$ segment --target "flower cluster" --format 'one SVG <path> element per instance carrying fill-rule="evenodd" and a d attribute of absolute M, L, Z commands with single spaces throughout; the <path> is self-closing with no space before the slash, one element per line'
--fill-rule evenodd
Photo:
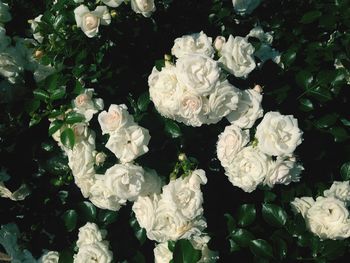
<path fill-rule="evenodd" d="M 74 263 L 86 263 L 91 262 L 108 263 L 112 262 L 113 257 L 113 253 L 108 249 L 109 243 L 104 240 L 106 233 L 105 231 L 101 231 L 96 224 L 87 222 L 84 226 L 79 229 L 78 239 L 76 243 L 78 248 L 78 253 L 74 255 Z"/>
<path fill-rule="evenodd" d="M 242 122 L 235 122 L 225 128 L 224 132 L 220 134 L 217 144 L 217 155 L 231 183 L 247 192 L 253 192 L 259 184 L 263 184 L 272 187 L 276 184 L 288 184 L 293 181 L 299 181 L 300 174 L 303 169 L 302 165 L 297 162 L 293 153 L 296 148 L 301 142 L 302 133 L 298 127 L 297 120 L 291 115 L 282 115 L 278 112 L 267 112 L 256 129 L 255 138 L 251 142 L 248 127 L 252 126 L 254 122 L 243 122 L 249 125 L 241 125 Z M 255 107 L 247 105 L 250 111 Z"/>
<path fill-rule="evenodd" d="M 236 118 L 240 117 L 249 119 L 255 116 L 245 116 L 249 109 L 246 105 L 248 101 L 254 100 L 259 108 L 261 100 L 259 96 L 236 88 L 228 82 L 227 77 L 229 73 L 238 78 L 246 78 L 250 72 L 256 68 L 255 54 L 261 61 L 259 65 L 268 59 L 276 59 L 279 54 L 266 43 L 272 43 L 272 34 L 264 33 L 261 28 L 255 28 L 245 37 L 234 37 L 230 35 L 227 41 L 224 37 L 220 36 L 213 43 L 212 38 L 202 32 L 190 35 L 186 35 L 176 39 L 171 50 L 172 55 L 176 58 L 176 62 L 172 64 L 170 56 L 166 55 L 165 66 L 160 69 L 154 67 L 148 79 L 150 97 L 159 113 L 164 116 L 191 126 L 200 126 L 204 124 L 211 124 L 219 122 L 225 116 L 231 121 Z M 249 37 L 255 37 L 261 41 L 260 48 L 256 50 L 248 41 Z M 265 45 L 264 51 L 260 49 Z"/>
<path fill-rule="evenodd" d="M 335 181 L 332 185 L 330 189 L 324 191 L 322 196 L 317 197 L 315 201 L 313 197 L 307 197 L 295 198 L 295 200 L 291 202 L 292 209 L 297 213 L 301 214 L 305 220 L 307 228 L 313 233 L 322 239 L 329 239 L 338 240 L 345 239 L 350 237 L 350 224 L 349 209 L 348 209 L 350 202 L 350 186 L 349 181 L 339 182 Z"/>
<path fill-rule="evenodd" d="M 133 204 L 133 210 L 140 226 L 145 229 L 149 239 L 161 242 L 165 242 L 169 240 L 175 241 L 182 238 L 188 238 L 200 234 L 202 230 L 206 228 L 206 223 L 203 217 L 203 206 L 202 208 L 203 198 L 199 185 L 207 183 L 207 179 L 203 170 L 195 170 L 188 176 L 179 178 L 175 180 L 171 180 L 169 184 L 164 186 L 162 190 L 162 194 L 155 194 L 151 196 L 141 197 Z"/>
<path fill-rule="evenodd" d="M 111 15 L 107 7 L 115 8 L 121 5 L 125 0 L 102 0 L 104 5 L 97 6 L 94 11 L 90 11 L 86 5 L 82 4 L 76 8 L 75 8 L 74 12 L 76 23 L 78 28 L 81 28 L 85 35 L 90 38 L 96 36 L 99 31 L 99 25 L 109 25 L 111 22 Z M 131 0 L 131 6 L 132 10 L 136 13 L 141 14 L 145 17 L 150 17 L 156 8 L 153 0 Z M 84 0 L 75 0 L 75 2 L 80 3 L 84 2 Z"/>
<path fill-rule="evenodd" d="M 60 142 L 61 133 L 68 127 L 64 126 L 53 134 L 53 138 L 58 142 L 67 155 L 69 162 L 68 164 L 72 171 L 76 183 L 80 188 L 84 197 L 89 198 L 96 206 L 104 209 L 117 210 L 128 201 L 135 201 L 139 195 L 144 196 L 154 193 L 159 193 L 161 186 L 161 181 L 154 170 L 148 169 L 144 169 L 136 164 L 132 163 L 135 159 L 148 151 L 147 145 L 150 139 L 150 136 L 147 130 L 137 125 L 129 114 L 125 105 L 111 105 L 108 112 L 104 111 L 100 112 L 98 119 L 103 134 L 108 134 L 109 138 L 106 144 L 107 148 L 119 159 L 120 163 L 115 164 L 106 170 L 105 174 L 98 174 L 95 169 L 95 165 L 103 165 L 107 154 L 95 151 L 95 132 L 90 129 L 88 125 L 94 114 L 103 109 L 103 103 L 102 99 L 93 99 L 93 89 L 87 89 L 73 100 L 73 108 L 71 112 L 80 114 L 85 117 L 85 122 L 73 123 L 69 128 L 73 130 L 75 138 L 75 145 L 71 150 Z"/>

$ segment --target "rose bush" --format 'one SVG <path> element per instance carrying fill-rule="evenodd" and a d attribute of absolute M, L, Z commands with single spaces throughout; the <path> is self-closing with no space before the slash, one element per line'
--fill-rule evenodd
<path fill-rule="evenodd" d="M 0 260 L 17 262 L 231 262 L 239 259 L 245 262 L 347 262 L 349 255 L 349 116 L 349 1 L 252 1 L 206 0 L 198 1 L 150 0 L 68 0 L 50 1 L 0 0 L 0 208 Z"/>

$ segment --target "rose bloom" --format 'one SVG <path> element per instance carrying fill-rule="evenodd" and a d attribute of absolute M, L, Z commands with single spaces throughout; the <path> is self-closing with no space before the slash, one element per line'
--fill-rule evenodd
<path fill-rule="evenodd" d="M 97 242 L 88 245 L 84 245 L 80 247 L 78 253 L 74 255 L 74 263 L 108 263 L 112 262 L 113 257 L 113 253 L 108 249 L 108 247 L 107 243 L 103 242 Z"/>
<path fill-rule="evenodd" d="M 59 253 L 56 251 L 49 251 L 42 255 L 42 256 L 38 261 L 38 263 L 58 263 L 59 261 Z"/>
<path fill-rule="evenodd" d="M 198 54 L 203 55 L 210 57 L 214 57 L 214 50 L 212 46 L 212 38 L 208 37 L 202 30 L 200 33 L 190 34 L 192 35 L 186 35 L 179 38 L 175 38 L 174 45 L 171 50 L 171 53 L 178 58 L 182 57 L 186 55 Z"/>
<path fill-rule="evenodd" d="M 330 189 L 324 191 L 324 196 L 327 197 L 334 197 L 344 202 L 349 202 L 350 200 L 350 186 L 349 181 L 340 182 L 338 181 L 334 181 Z"/>
<path fill-rule="evenodd" d="M 250 72 L 254 70 L 256 66 L 255 60 L 253 55 L 255 50 L 253 46 L 248 42 L 246 38 L 240 37 L 241 36 L 234 37 L 230 35 L 227 41 L 223 46 L 220 52 L 220 57 L 219 62 L 221 62 L 224 68 L 236 77 L 241 77 L 246 78 Z"/>
<path fill-rule="evenodd" d="M 81 5 L 74 10 L 75 18 L 77 25 L 77 27 L 81 28 L 85 35 L 90 38 L 96 36 L 99 31 L 99 25 L 109 25 L 111 22 L 111 17 L 107 7 L 105 6 L 97 6 L 95 10 L 94 11 L 90 11 L 85 5 Z"/>
<path fill-rule="evenodd" d="M 104 238 L 106 234 L 106 232 L 105 231 L 101 232 L 96 224 L 88 222 L 83 226 L 79 228 L 78 239 L 76 243 L 78 247 L 80 247 L 84 245 L 87 245 L 102 241 Z"/>
<path fill-rule="evenodd" d="M 133 118 L 133 117 L 128 113 L 126 105 L 122 104 L 123 105 L 117 105 L 113 104 L 109 107 L 108 112 L 104 111 L 101 112 L 98 116 L 98 120 L 102 130 L 102 134 L 111 134 L 121 128 L 134 123 Z"/>
<path fill-rule="evenodd" d="M 349 212 L 347 208 L 345 203 L 340 200 L 333 197 L 318 197 L 315 202 L 308 210 L 305 217 L 306 224 L 310 231 L 317 235 L 322 239 L 331 239 L 335 240 L 340 239 L 345 239 L 350 237 L 350 223 Z"/>
<path fill-rule="evenodd" d="M 291 115 L 282 115 L 278 112 L 267 112 L 262 121 L 257 127 L 255 136 L 258 140 L 258 148 L 263 152 L 270 155 L 277 156 L 281 156 L 285 155 L 292 154 L 296 148 L 302 141 L 302 131 L 298 128 L 298 124 L 297 120 Z"/>
<path fill-rule="evenodd" d="M 145 17 L 150 17 L 152 14 L 156 9 L 154 2 L 154 0 L 131 0 L 131 6 L 132 10 L 136 13 L 142 14 Z"/>

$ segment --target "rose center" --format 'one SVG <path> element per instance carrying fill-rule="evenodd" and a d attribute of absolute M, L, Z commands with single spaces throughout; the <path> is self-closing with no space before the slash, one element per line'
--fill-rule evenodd
<path fill-rule="evenodd" d="M 97 27 L 98 25 L 98 18 L 95 16 L 91 14 L 87 14 L 85 17 L 85 24 L 87 29 L 90 30 L 91 30 Z"/>
<path fill-rule="evenodd" d="M 79 94 L 81 95 L 77 96 L 76 100 L 76 104 L 78 107 L 82 107 L 83 106 L 87 103 L 89 99 L 87 95 L 85 94 Z"/>

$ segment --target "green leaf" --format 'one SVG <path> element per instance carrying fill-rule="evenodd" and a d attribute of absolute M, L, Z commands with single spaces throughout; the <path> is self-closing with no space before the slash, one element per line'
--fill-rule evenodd
<path fill-rule="evenodd" d="M 94 222 L 96 218 L 96 208 L 92 203 L 86 201 L 80 202 L 77 207 L 77 209 L 79 216 L 83 221 L 90 222 Z"/>
<path fill-rule="evenodd" d="M 230 245 L 230 252 L 232 253 L 236 251 L 239 251 L 241 248 L 240 247 L 234 240 L 230 239 L 229 241 Z"/>
<path fill-rule="evenodd" d="M 314 108 L 313 103 L 309 100 L 311 99 L 303 98 L 302 98 L 299 100 L 300 104 L 299 109 L 302 111 L 307 112 L 312 111 Z"/>
<path fill-rule="evenodd" d="M 75 142 L 75 136 L 73 130 L 71 128 L 67 128 L 61 133 L 60 138 L 60 139 L 63 145 L 70 149 L 73 149 Z"/>
<path fill-rule="evenodd" d="M 78 216 L 76 211 L 74 210 L 67 210 L 62 216 L 62 218 L 64 221 L 66 227 L 69 233 L 75 229 L 77 222 L 77 216 Z"/>
<path fill-rule="evenodd" d="M 237 217 L 238 225 L 244 227 L 249 225 L 253 223 L 256 217 L 256 212 L 255 205 L 253 204 L 243 204 L 238 208 Z"/>
<path fill-rule="evenodd" d="M 74 260 L 73 256 L 74 254 L 72 250 L 64 250 L 59 253 L 59 259 L 58 263 L 73 263 L 73 258 Z"/>
<path fill-rule="evenodd" d="M 167 119 L 165 121 L 165 131 L 173 138 L 177 138 L 181 136 L 182 134 L 181 130 L 179 126 L 176 122 L 175 122 L 171 120 Z"/>
<path fill-rule="evenodd" d="M 65 121 L 67 124 L 71 124 L 83 122 L 85 119 L 84 115 L 74 112 L 72 112 L 66 117 Z"/>
<path fill-rule="evenodd" d="M 146 233 L 145 229 L 141 228 L 138 223 L 136 218 L 134 217 L 132 217 L 129 222 L 130 222 L 130 225 L 134 231 L 134 233 L 136 237 L 139 241 L 142 246 L 146 240 Z"/>
<path fill-rule="evenodd" d="M 273 202 L 277 197 L 277 195 L 272 192 L 266 191 L 264 193 L 264 202 L 266 203 Z"/>
<path fill-rule="evenodd" d="M 321 255 L 326 258 L 330 260 L 334 260 L 342 256 L 343 256 L 344 253 L 346 249 L 347 244 L 343 241 L 331 240 L 326 240 L 324 246 L 325 244 L 324 249 Z"/>
<path fill-rule="evenodd" d="M 33 114 L 38 108 L 39 110 L 40 104 L 40 100 L 36 99 L 34 99 L 29 101 L 28 101 L 25 106 L 25 109 L 28 114 Z"/>
<path fill-rule="evenodd" d="M 201 258 L 202 254 L 200 250 L 198 250 L 194 249 L 190 241 L 185 239 L 182 239 L 177 241 L 174 248 L 173 257 L 173 262 L 176 263 L 197 263 Z"/>
<path fill-rule="evenodd" d="M 33 91 L 34 97 L 42 101 L 45 101 L 50 98 L 49 94 L 45 90 L 39 89 L 37 89 Z"/>
<path fill-rule="evenodd" d="M 161 60 L 156 60 L 155 62 L 155 66 L 158 71 L 162 71 L 161 70 L 165 65 L 165 60 L 163 59 L 159 59 Z"/>
<path fill-rule="evenodd" d="M 315 123 L 318 128 L 327 128 L 335 124 L 339 116 L 339 115 L 335 113 L 330 113 L 332 114 L 327 114 L 318 119 Z"/>
<path fill-rule="evenodd" d="M 330 132 L 334 137 L 335 142 L 343 142 L 349 139 L 349 135 L 346 129 L 342 127 L 338 126 L 334 126 L 336 127 L 331 127 L 329 130 Z"/>
<path fill-rule="evenodd" d="M 287 52 L 283 53 L 282 54 L 281 59 L 284 65 L 288 67 L 289 66 L 295 61 L 297 53 L 295 49 L 289 49 Z"/>
<path fill-rule="evenodd" d="M 343 180 L 345 181 L 350 180 L 350 162 L 347 162 L 343 164 L 340 169 L 340 174 Z"/>
<path fill-rule="evenodd" d="M 118 213 L 114 211 L 104 210 L 99 210 L 98 219 L 98 221 L 102 223 L 107 226 L 108 225 L 115 222 L 116 221 L 118 217 Z"/>
<path fill-rule="evenodd" d="M 61 87 L 57 89 L 56 89 L 51 93 L 50 98 L 52 100 L 56 100 L 60 99 L 64 97 L 66 93 L 66 89 L 65 87 Z"/>
<path fill-rule="evenodd" d="M 250 241 L 254 239 L 255 238 L 253 234 L 247 230 L 245 229 L 238 228 L 232 232 L 230 236 L 231 236 L 232 240 L 236 242 L 239 246 L 244 247 L 250 246 L 249 245 Z"/>
<path fill-rule="evenodd" d="M 287 219 L 287 213 L 279 206 L 272 204 L 263 204 L 262 207 L 262 214 L 263 218 L 269 225 L 277 227 L 281 227 L 286 223 Z"/>
<path fill-rule="evenodd" d="M 139 110 L 142 111 L 146 111 L 150 102 L 149 92 L 146 92 L 142 94 L 141 95 L 138 99 L 137 104 Z"/>
<path fill-rule="evenodd" d="M 318 87 L 311 88 L 306 91 L 310 94 L 310 95 L 316 99 L 321 102 L 326 102 L 332 99 L 332 95 L 329 89 L 326 88 L 321 86 L 316 86 Z"/>
<path fill-rule="evenodd" d="M 52 122 L 49 127 L 49 131 L 48 129 L 49 136 L 51 136 L 63 126 L 63 121 L 57 120 L 56 120 Z"/>
<path fill-rule="evenodd" d="M 313 22 L 320 17 L 321 17 L 322 13 L 320 11 L 316 10 L 312 11 L 311 11 L 304 14 L 300 21 L 300 23 L 304 24 L 308 24 Z"/>
<path fill-rule="evenodd" d="M 275 237 L 272 237 L 273 244 L 273 248 L 275 253 L 278 257 L 281 260 L 286 258 L 287 254 L 287 246 L 286 242 L 282 239 L 278 237 L 274 236 Z"/>
<path fill-rule="evenodd" d="M 235 221 L 234 219 L 230 214 L 226 213 L 224 215 L 225 219 L 226 217 L 227 225 L 228 232 L 230 235 L 235 228 Z"/>
<path fill-rule="evenodd" d="M 273 258 L 273 251 L 271 246 L 266 240 L 260 239 L 254 239 L 256 240 L 252 240 L 249 245 L 250 250 L 256 257 L 269 258 Z"/>
<path fill-rule="evenodd" d="M 298 85 L 306 89 L 310 87 L 312 82 L 313 82 L 313 76 L 309 71 L 303 70 L 301 71 L 299 71 L 296 76 L 296 81 Z"/>
<path fill-rule="evenodd" d="M 173 252 L 175 247 L 176 241 L 169 240 L 168 243 L 168 249 L 172 252 Z"/>

